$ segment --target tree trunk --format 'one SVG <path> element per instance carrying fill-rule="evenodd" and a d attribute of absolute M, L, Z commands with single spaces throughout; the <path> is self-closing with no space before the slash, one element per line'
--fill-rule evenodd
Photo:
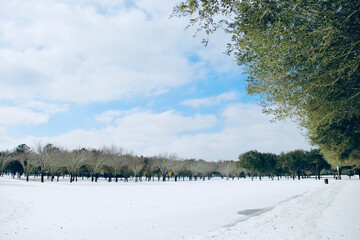
<path fill-rule="evenodd" d="M 26 180 L 28 183 L 29 179 L 29 174 L 26 174 Z"/>
<path fill-rule="evenodd" d="M 342 169 L 340 167 L 339 172 L 339 180 L 341 180 L 341 173 Z"/>
<path fill-rule="evenodd" d="M 41 181 L 43 184 L 44 180 L 44 171 L 41 170 Z"/>

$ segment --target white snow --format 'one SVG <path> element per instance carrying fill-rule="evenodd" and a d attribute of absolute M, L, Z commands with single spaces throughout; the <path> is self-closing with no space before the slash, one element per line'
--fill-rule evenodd
<path fill-rule="evenodd" d="M 91 240 L 100 239 L 156 239 L 160 240 L 173 239 L 225 239 L 229 240 L 242 239 L 360 239 L 360 200 L 359 196 L 360 180 L 330 180 L 328 186 L 322 181 L 311 179 L 296 181 L 284 179 L 278 181 L 260 180 L 229 180 L 213 179 L 209 181 L 161 182 L 128 182 L 110 183 L 104 182 L 92 183 L 86 180 L 71 184 L 66 182 L 49 182 L 41 183 L 37 181 L 27 182 L 2 176 L 0 180 L 0 239 L 32 239 L 41 240 L 50 239 L 54 240 L 77 239 Z"/>

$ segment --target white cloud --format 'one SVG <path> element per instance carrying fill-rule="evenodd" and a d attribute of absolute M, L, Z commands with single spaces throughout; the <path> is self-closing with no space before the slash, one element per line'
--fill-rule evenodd
<path fill-rule="evenodd" d="M 1 107 L 0 105 L 0 125 L 6 126 L 13 125 L 19 125 L 36 124 L 40 124 L 48 122 L 49 116 L 43 113 L 40 113 L 32 111 L 31 110 L 19 107 Z"/>
<path fill-rule="evenodd" d="M 36 125 L 43 124 L 47 123 L 52 114 L 63 112 L 68 110 L 68 105 L 66 104 L 61 105 L 39 101 L 33 100 L 28 100 L 30 101 L 19 102 L 14 106 L 0 106 L 0 126 L 5 126 L 28 125 Z"/>
<path fill-rule="evenodd" d="M 5 100 L 0 107 L 0 146 L 25 143 L 32 144 L 36 139 L 31 136 L 14 139 L 5 127 L 20 124 L 42 124 L 47 123 L 52 114 L 64 112 L 71 108 L 72 103 L 86 103 L 116 101 L 129 97 L 148 96 L 164 93 L 177 87 L 201 80 L 207 81 L 209 76 L 225 73 L 239 74 L 241 70 L 230 57 L 220 55 L 226 48 L 227 39 L 219 32 L 211 36 L 209 45 L 205 48 L 200 43 L 202 37 L 192 38 L 195 29 L 184 30 L 188 20 L 181 18 L 168 18 L 176 2 L 165 0 L 148 0 L 126 1 L 99 0 L 93 1 L 81 0 L 77 1 L 67 0 L 51 1 L 43 0 L 13 1 L 2 1 L 0 12 L 0 78 L 1 100 Z M 212 115 L 187 115 L 174 111 L 156 112 L 138 108 L 127 111 L 112 110 L 96 115 L 94 120 L 97 124 L 103 124 L 102 128 L 89 130 L 77 129 L 51 137 L 44 136 L 40 140 L 71 148 L 82 146 L 97 147 L 112 143 L 132 149 L 138 154 L 156 154 L 160 152 L 175 152 L 185 157 L 193 157 L 215 160 L 223 158 L 234 158 L 241 152 L 255 148 L 261 151 L 271 151 L 275 152 L 307 147 L 306 141 L 294 124 L 290 123 L 271 124 L 268 117 L 262 114 L 259 107 L 249 104 L 231 104 L 226 107 L 220 116 Z M 237 92 L 227 92 L 217 96 L 184 100 L 182 104 L 194 107 L 211 106 L 237 100 Z M 6 102 L 16 103 L 14 106 L 5 106 Z M 194 86 L 187 86 L 188 90 Z"/>
<path fill-rule="evenodd" d="M 169 148 L 176 152 L 180 152 L 187 157 L 191 156 L 208 160 L 231 159 L 236 160 L 239 154 L 255 149 L 259 151 L 277 153 L 284 152 L 296 149 L 309 149 L 311 148 L 306 138 L 298 128 L 296 124 L 292 122 L 280 122 L 270 123 L 271 116 L 264 115 L 260 107 L 253 104 L 236 103 L 228 105 L 224 110 L 222 114 L 223 122 L 223 128 L 217 132 L 208 134 L 202 133 L 194 135 L 188 135 L 177 138 Z"/>
<path fill-rule="evenodd" d="M 199 98 L 187 99 L 180 103 L 183 105 L 187 105 L 192 107 L 197 108 L 205 106 L 210 106 L 217 105 L 225 101 L 228 101 L 235 100 L 238 98 L 238 94 L 237 93 L 233 91 L 234 92 L 227 92 L 213 97 Z"/>
<path fill-rule="evenodd" d="M 135 109 L 125 112 L 115 110 L 106 112 L 102 115 L 99 115 L 95 118 L 106 123 L 112 122 L 112 124 L 100 129 L 87 131 L 80 129 L 74 130 L 57 136 L 52 138 L 43 138 L 42 140 L 46 142 L 51 142 L 58 145 L 65 145 L 69 148 L 78 148 L 79 146 L 90 147 L 100 147 L 104 145 L 109 145 L 113 144 L 131 149 L 137 154 L 158 154 L 157 150 L 166 151 L 170 143 L 176 140 L 179 135 L 198 131 L 214 127 L 217 123 L 217 118 L 212 115 L 201 115 L 197 114 L 192 116 L 183 116 L 182 114 L 171 111 L 156 113 L 144 110 Z M 105 117 L 110 115 L 110 120 Z"/>
<path fill-rule="evenodd" d="M 69 105 L 67 104 L 61 104 L 63 105 L 51 103 L 34 100 L 29 100 L 29 101 L 22 103 L 21 104 L 22 107 L 33 109 L 47 114 L 52 114 L 67 111 L 69 107 Z"/>
<path fill-rule="evenodd" d="M 37 0 L 29 1 L 25 4 L 21 1 L 7 1 L 2 3 L 0 23 L 0 42 L 1 46 L 0 53 L 0 87 L 4 90 L 0 98 L 7 99 L 30 98 L 39 97 L 46 99 L 79 102 L 87 102 L 115 100 L 131 96 L 135 94 L 160 92 L 170 87 L 182 86 L 192 80 L 197 70 L 189 61 L 184 53 L 196 48 L 202 48 L 197 39 L 192 39 L 190 31 L 182 31 L 186 24 L 183 19 L 174 18 L 169 20 L 173 4 L 166 1 L 155 3 L 151 1 L 136 1 L 136 6 L 127 8 L 125 2 L 120 2 L 114 8 L 114 2 L 110 1 L 95 3 L 84 1 L 76 4 L 71 1 L 47 1 Z"/>
<path fill-rule="evenodd" d="M 110 110 L 103 113 L 99 114 L 95 116 L 95 120 L 98 122 L 108 124 L 112 122 L 115 118 L 121 116 L 124 112 L 125 111 L 117 110 Z"/>
<path fill-rule="evenodd" d="M 270 117 L 263 114 L 259 105 L 238 103 L 228 105 L 219 117 L 212 115 L 196 115 L 188 116 L 172 111 L 168 111 L 157 113 L 140 109 L 134 109 L 127 111 L 107 111 L 102 116 L 110 116 L 110 120 L 103 118 L 103 123 L 111 123 L 103 128 L 96 130 L 86 130 L 78 129 L 50 138 L 46 137 L 39 139 L 44 142 L 49 142 L 69 148 L 88 147 L 99 147 L 113 144 L 133 150 L 135 154 L 144 155 L 155 155 L 162 152 L 176 152 L 180 157 L 192 158 L 200 158 L 210 161 L 216 161 L 222 159 L 231 159 L 236 160 L 239 154 L 254 149 L 264 152 L 280 153 L 282 151 L 288 151 L 296 149 L 310 149 L 310 145 L 295 124 L 286 122 L 270 123 Z M 10 141 L 8 137 L 2 136 L 0 140 L 0 146 L 4 141 L 14 143 L 24 143 L 32 144 L 36 140 L 31 137 Z M 207 134 L 202 130 L 210 130 Z"/>

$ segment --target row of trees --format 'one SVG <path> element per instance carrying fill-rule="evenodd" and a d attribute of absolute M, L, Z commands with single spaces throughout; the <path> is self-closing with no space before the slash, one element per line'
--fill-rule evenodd
<path fill-rule="evenodd" d="M 276 176 L 292 176 L 295 180 L 295 177 L 314 175 L 320 180 L 322 170 L 330 170 L 330 166 L 324 159 L 318 150 L 314 150 L 308 151 L 298 150 L 278 155 L 270 153 L 263 153 L 256 151 L 250 151 L 240 155 L 238 162 L 232 161 L 207 162 L 203 160 L 187 159 L 181 159 L 175 154 L 171 154 L 165 153 L 150 157 L 137 156 L 128 151 L 123 148 L 113 146 L 100 149 L 86 149 L 84 148 L 71 151 L 57 147 L 51 144 L 44 145 L 38 144 L 36 148 L 32 149 L 25 144 L 21 144 L 12 151 L 0 152 L 0 174 L 6 173 L 10 173 L 15 177 L 16 173 L 20 178 L 23 174 L 28 182 L 30 175 L 38 175 L 43 183 L 46 176 L 53 181 L 61 176 L 69 175 L 70 182 L 76 181 L 79 176 L 91 178 L 91 181 L 97 182 L 99 177 L 105 177 L 109 182 L 113 180 L 117 182 L 120 177 L 126 181 L 131 177 L 135 178 L 135 181 L 141 180 L 145 176 L 148 181 L 156 179 L 164 181 L 172 178 L 177 182 L 180 178 L 193 180 L 210 178 L 215 175 L 226 179 L 249 176 L 253 179 L 256 175 L 261 179 L 262 176 L 269 176 L 272 180 Z"/>
<path fill-rule="evenodd" d="M 269 175 L 272 179 L 276 176 L 280 176 L 285 174 L 289 174 L 294 180 L 297 175 L 299 180 L 302 176 L 311 175 L 315 175 L 316 179 L 320 179 L 322 170 L 330 170 L 331 166 L 327 163 L 321 154 L 319 150 L 315 149 L 310 151 L 298 150 L 292 151 L 278 155 L 271 153 L 263 153 L 256 151 L 250 151 L 240 155 L 239 158 L 238 166 L 244 168 L 248 170 L 252 178 L 255 174 L 260 176 Z"/>
<path fill-rule="evenodd" d="M 0 174 L 5 172 L 20 176 L 23 174 L 28 182 L 30 175 L 39 175 L 43 183 L 46 175 L 52 180 L 68 174 L 71 182 L 76 181 L 79 176 L 84 176 L 91 177 L 91 181 L 97 182 L 99 177 L 106 177 L 110 183 L 113 179 L 117 182 L 120 177 L 126 181 L 132 176 L 137 181 L 145 176 L 149 181 L 155 177 L 159 180 L 165 181 L 172 178 L 177 182 L 180 177 L 192 180 L 210 178 L 214 173 L 227 178 L 239 176 L 242 171 L 245 177 L 244 169 L 239 169 L 233 161 L 207 162 L 203 160 L 188 159 L 184 160 L 179 158 L 176 154 L 171 154 L 165 153 L 150 157 L 137 156 L 127 151 L 123 148 L 113 146 L 100 149 L 80 149 L 71 151 L 57 147 L 51 144 L 43 146 L 39 144 L 33 151 L 25 144 L 20 145 L 11 152 L 7 151 L 0 153 Z"/>
<path fill-rule="evenodd" d="M 241 154 L 237 163 L 237 166 L 241 168 L 247 169 L 248 173 L 251 177 L 258 176 L 268 176 L 274 179 L 275 176 L 279 177 L 284 175 L 291 176 L 294 180 L 296 177 L 300 180 L 301 177 L 312 175 L 317 179 L 320 179 L 323 172 L 328 174 L 333 173 L 341 178 L 341 173 L 346 174 L 350 177 L 355 174 L 358 174 L 360 179 L 360 167 L 357 165 L 344 165 L 336 166 L 340 169 L 333 168 L 324 158 L 320 150 L 318 149 L 314 149 L 309 151 L 297 150 L 292 151 L 278 155 L 271 153 L 262 153 L 254 150 Z"/>

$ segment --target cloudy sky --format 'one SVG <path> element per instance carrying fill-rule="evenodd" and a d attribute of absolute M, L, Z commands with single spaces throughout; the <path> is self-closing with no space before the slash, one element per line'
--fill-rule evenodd
<path fill-rule="evenodd" d="M 209 45 L 205 47 L 201 44 L 202 36 L 193 37 L 195 29 L 186 29 L 187 19 L 169 18 L 176 1 L 162 0 L 28 0 L 0 0 L 0 150 L 11 149 L 23 142 L 33 147 L 36 143 L 50 143 L 71 149 L 80 147 L 95 148 L 113 144 L 126 148 L 139 155 L 153 155 L 166 152 L 175 153 L 184 158 L 200 158 L 210 161 L 235 159 L 243 152 L 254 149 L 261 151 L 278 153 L 300 148 L 309 149 L 308 141 L 293 122 L 270 123 L 271 116 L 263 115 L 255 97 L 247 96 L 245 90 L 245 76 L 232 58 L 223 54 L 230 36 L 220 33 L 211 36 Z"/>

